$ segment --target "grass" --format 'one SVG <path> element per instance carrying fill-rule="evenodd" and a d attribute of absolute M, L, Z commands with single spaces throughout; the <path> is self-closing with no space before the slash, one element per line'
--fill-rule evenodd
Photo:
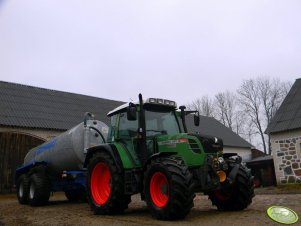
<path fill-rule="evenodd" d="M 283 185 L 278 185 L 277 188 L 283 190 L 288 190 L 286 191 L 293 190 L 300 190 L 301 192 L 301 184 L 281 184 Z"/>
<path fill-rule="evenodd" d="M 275 186 L 267 187 L 256 188 L 255 191 L 256 194 L 301 194 L 301 184 L 288 184 L 284 185 L 278 185 L 276 188 Z"/>

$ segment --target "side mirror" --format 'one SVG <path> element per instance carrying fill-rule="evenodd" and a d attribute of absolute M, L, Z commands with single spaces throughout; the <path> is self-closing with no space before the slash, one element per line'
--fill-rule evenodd
<path fill-rule="evenodd" d="M 136 105 L 132 103 L 130 103 L 127 109 L 127 119 L 130 121 L 135 121 L 137 118 L 136 113 L 137 115 L 137 112 Z"/>
<path fill-rule="evenodd" d="M 194 116 L 194 124 L 195 126 L 199 126 L 200 118 L 198 113 L 197 112 Z"/>
<path fill-rule="evenodd" d="M 185 116 L 185 112 L 186 106 L 180 106 L 179 108 L 181 111 L 181 118 L 184 118 Z"/>

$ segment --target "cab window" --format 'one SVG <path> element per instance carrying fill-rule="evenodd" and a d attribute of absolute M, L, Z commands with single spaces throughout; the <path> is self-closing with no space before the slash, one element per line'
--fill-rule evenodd
<path fill-rule="evenodd" d="M 126 113 L 120 113 L 119 124 L 118 138 L 126 139 L 129 138 L 136 136 L 137 136 L 138 124 L 138 120 L 133 121 L 129 121 L 127 118 Z"/>

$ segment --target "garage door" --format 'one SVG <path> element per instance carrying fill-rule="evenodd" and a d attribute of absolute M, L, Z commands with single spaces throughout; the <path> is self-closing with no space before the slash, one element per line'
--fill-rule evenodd
<path fill-rule="evenodd" d="M 0 193 L 10 192 L 14 192 L 14 180 L 15 172 L 16 168 L 22 165 L 25 156 L 30 149 L 39 145 L 44 142 L 44 140 L 28 135 L 24 134 L 12 133 L 0 133 Z"/>

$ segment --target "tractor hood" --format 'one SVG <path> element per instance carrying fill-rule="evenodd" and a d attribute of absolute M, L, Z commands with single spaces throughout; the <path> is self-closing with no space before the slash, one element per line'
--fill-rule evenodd
<path fill-rule="evenodd" d="M 215 153 L 219 152 L 223 150 L 223 140 L 220 138 L 212 136 L 197 134 L 188 134 L 194 136 L 198 138 L 202 144 L 205 152 L 208 153 Z"/>

